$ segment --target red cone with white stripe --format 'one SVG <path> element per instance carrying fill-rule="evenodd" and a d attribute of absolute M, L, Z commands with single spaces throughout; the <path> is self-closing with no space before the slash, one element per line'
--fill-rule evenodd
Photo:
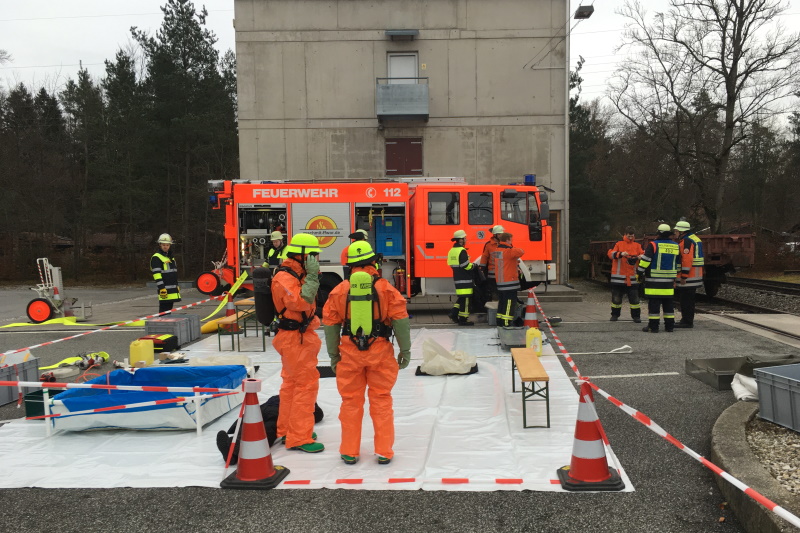
<path fill-rule="evenodd" d="M 237 312 L 233 303 L 233 295 L 228 292 L 225 313 L 225 317 L 236 315 Z M 238 333 L 240 329 L 237 322 L 230 322 L 232 323 L 222 324 L 221 328 L 231 333 Z"/>
<path fill-rule="evenodd" d="M 562 488 L 572 491 L 616 491 L 623 490 L 625 486 L 619 474 L 608 466 L 600 422 L 594 408 L 594 400 L 590 386 L 587 382 L 583 382 L 580 391 L 580 398 L 571 463 L 561 468 L 557 472 Z"/>
<path fill-rule="evenodd" d="M 534 293 L 534 289 L 530 288 L 528 291 L 528 295 L 525 312 L 524 319 L 524 325 L 527 327 L 534 327 L 539 329 L 539 325 L 538 316 L 536 309 Z"/>
<path fill-rule="evenodd" d="M 221 482 L 220 487 L 228 489 L 271 489 L 278 485 L 288 474 L 289 470 L 281 466 L 274 466 L 272 460 L 257 394 L 261 389 L 261 381 L 257 379 L 244 379 L 243 384 L 243 389 L 245 393 L 245 406 L 242 421 L 242 436 L 238 455 L 237 470 Z"/>

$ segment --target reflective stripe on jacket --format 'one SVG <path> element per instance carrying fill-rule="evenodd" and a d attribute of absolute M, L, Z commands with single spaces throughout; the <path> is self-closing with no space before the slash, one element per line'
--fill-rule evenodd
<path fill-rule="evenodd" d="M 698 287 L 702 286 L 703 280 L 704 254 L 702 241 L 694 234 L 688 234 L 683 237 L 680 242 L 681 260 L 680 258 L 681 268 L 680 277 L 686 280 L 685 287 Z"/>
<path fill-rule="evenodd" d="M 625 236 L 622 240 L 617 242 L 613 249 L 609 250 L 608 257 L 612 260 L 610 284 L 631 286 L 639 284 L 636 278 L 636 264 L 630 264 L 627 257 L 620 255 L 625 251 L 631 256 L 640 256 L 644 253 L 641 245 Z"/>
<path fill-rule="evenodd" d="M 448 253 L 447 263 L 452 269 L 454 282 L 457 296 L 473 294 L 473 276 L 472 269 L 474 265 L 470 261 L 467 250 L 463 247 L 455 244 Z"/>
<path fill-rule="evenodd" d="M 520 248 L 516 248 L 506 243 L 499 243 L 497 249 L 491 254 L 494 262 L 496 282 L 498 291 L 518 290 L 520 287 L 518 271 L 519 258 L 524 255 L 524 250 Z"/>
<path fill-rule="evenodd" d="M 674 285 L 679 269 L 679 245 L 670 240 L 657 240 L 649 243 L 644 253 L 640 258 L 637 271 L 645 274 L 645 295 L 649 297 L 660 297 L 665 298 L 674 296 Z"/>
<path fill-rule="evenodd" d="M 178 284 L 178 279 L 177 266 L 174 258 L 171 254 L 165 255 L 160 252 L 155 252 L 151 258 L 150 267 L 157 286 L 157 290 L 167 289 L 167 296 L 166 300 L 181 301 Z"/>

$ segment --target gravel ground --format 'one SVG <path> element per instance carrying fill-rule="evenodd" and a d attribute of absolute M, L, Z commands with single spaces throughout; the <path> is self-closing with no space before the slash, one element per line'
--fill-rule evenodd
<path fill-rule="evenodd" d="M 754 417 L 746 429 L 747 439 L 751 448 L 762 464 L 780 484 L 783 488 L 796 495 L 800 495 L 800 434 L 789 429 L 758 418 Z"/>
<path fill-rule="evenodd" d="M 748 443 L 761 464 L 785 489 L 794 494 L 800 495 L 800 433 L 759 418 L 755 416 L 746 429 Z M 800 297 L 783 295 L 746 288 L 722 285 L 717 296 L 721 298 L 733 301 L 739 301 L 780 311 L 800 315 Z M 579 280 L 570 282 L 578 290 L 584 293 L 584 301 L 591 302 L 608 301 L 609 293 L 600 284 Z"/>
<path fill-rule="evenodd" d="M 790 295 L 782 295 L 774 293 L 735 286 L 722 285 L 717 296 L 726 300 L 746 302 L 750 304 L 793 314 L 800 315 L 800 296 Z"/>

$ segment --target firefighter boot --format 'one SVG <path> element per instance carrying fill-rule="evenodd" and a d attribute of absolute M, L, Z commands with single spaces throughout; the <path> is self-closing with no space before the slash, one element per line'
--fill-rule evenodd
<path fill-rule="evenodd" d="M 458 305 L 455 305 L 450 311 L 448 315 L 451 320 L 455 323 L 459 323 L 458 314 L 460 309 Z"/>
<path fill-rule="evenodd" d="M 474 326 L 474 322 L 467 320 L 469 319 L 464 318 L 460 318 L 456 323 L 460 326 Z"/>

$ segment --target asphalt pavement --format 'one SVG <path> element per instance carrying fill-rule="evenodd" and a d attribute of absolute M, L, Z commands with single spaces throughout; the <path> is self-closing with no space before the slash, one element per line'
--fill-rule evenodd
<path fill-rule="evenodd" d="M 144 489 L 24 489 L 0 490 L 0 521 L 7 531 L 24 532 L 58 528 L 63 531 L 175 531 L 266 530 L 314 532 L 425 532 L 429 531 L 486 532 L 735 532 L 744 531 L 725 503 L 711 472 L 603 398 L 596 396 L 597 410 L 611 444 L 637 490 L 630 493 L 483 492 L 318 490 L 227 491 L 202 488 Z M 714 321 L 698 320 L 696 329 L 647 335 L 632 321 L 609 322 L 605 290 L 589 286 L 586 301 L 543 304 L 546 314 L 564 319 L 556 331 L 567 349 L 574 353 L 608 351 L 626 344 L 634 347 L 631 354 L 573 355 L 580 371 L 609 393 L 653 419 L 669 433 L 702 456 L 709 454 L 712 427 L 720 414 L 736 401 L 730 391 L 718 391 L 684 373 L 685 359 L 697 357 L 723 357 L 791 351 L 784 345 Z M 128 344 L 143 333 L 139 328 L 118 328 L 34 350 L 43 366 L 77 353 L 102 350 L 120 358 L 128 354 Z M 95 317 L 104 321 L 127 320 L 154 312 L 157 302 L 152 290 L 142 287 L 94 293 Z M 66 336 L 75 327 L 0 328 L 0 352 Z M 33 293 L 10 289 L 0 291 L 0 326 L 24 315 L 24 305 Z M 11 404 L 0 408 L 0 422 L 23 415 Z M 189 303 L 203 298 L 194 291 L 183 292 Z M 192 312 L 205 315 L 211 308 L 207 305 Z"/>

